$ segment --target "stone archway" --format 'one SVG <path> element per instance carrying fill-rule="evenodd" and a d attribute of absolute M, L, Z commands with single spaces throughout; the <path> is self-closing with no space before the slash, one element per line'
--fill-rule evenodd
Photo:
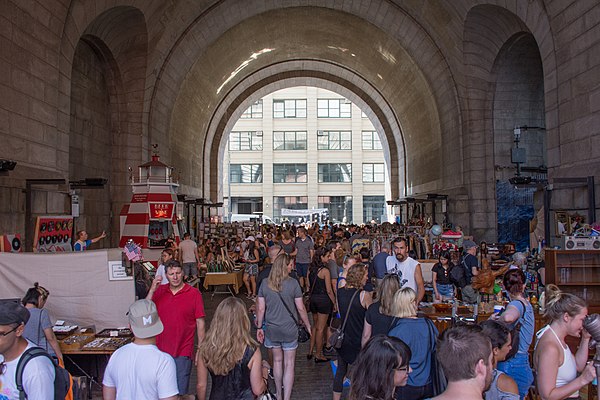
<path fill-rule="evenodd" d="M 106 10 L 98 15 L 88 14 L 84 25 L 77 25 L 71 18 L 65 28 L 69 35 L 61 44 L 61 64 L 59 100 L 59 134 L 63 133 L 68 137 L 64 144 L 69 148 L 67 168 L 71 180 L 95 177 L 108 178 L 109 184 L 104 190 L 86 191 L 79 193 L 84 205 L 80 227 L 93 232 L 107 230 L 112 231 L 111 242 L 119 239 L 119 215 L 122 205 L 130 200 L 131 192 L 128 176 L 128 167 L 142 164 L 143 97 L 148 47 L 145 17 L 139 9 L 127 6 L 117 6 Z M 75 5 L 70 12 L 75 13 L 78 9 Z"/>
<path fill-rule="evenodd" d="M 380 124 L 390 126 L 382 130 L 390 147 L 390 157 L 393 198 L 435 191 L 446 185 L 458 186 L 462 179 L 462 160 L 455 155 L 460 153 L 460 140 L 456 140 L 460 117 L 453 109 L 458 110 L 451 78 L 444 80 L 431 79 L 401 43 L 376 26 L 351 14 L 324 8 L 297 7 L 270 11 L 247 18 L 224 33 L 206 48 L 192 50 L 185 56 L 186 62 L 196 53 L 198 58 L 185 75 L 170 75 L 155 92 L 167 96 L 155 99 L 156 111 L 150 115 L 151 141 L 170 147 L 169 161 L 182 172 L 182 191 L 216 200 L 218 192 L 218 144 L 214 143 L 215 127 L 220 126 L 218 136 L 234 113 L 243 111 L 242 102 L 266 85 L 297 85 L 307 77 L 334 84 L 350 98 L 356 98 L 377 114 Z M 339 23 L 340 17 L 354 28 L 352 36 L 327 28 L 333 26 L 346 26 Z M 286 21 L 286 37 L 274 37 L 272 28 L 277 21 Z M 337 44 L 316 46 L 320 37 L 332 35 L 331 42 Z M 445 73 L 441 59 L 436 70 L 442 77 Z M 253 34 L 251 43 L 242 39 L 249 31 Z M 163 72 L 180 73 L 167 64 Z M 423 38 L 422 49 L 429 49 L 429 39 Z M 437 51 L 429 59 L 438 61 L 440 55 Z M 159 117 L 171 122 L 167 128 L 164 120 L 153 123 Z M 203 187 L 203 192 L 195 193 L 194 188 Z M 176 93 L 176 98 L 172 104 L 167 103 Z M 167 129 L 168 135 L 157 131 Z M 176 78 L 182 80 L 174 86 Z M 174 50 L 174 56 L 182 50 Z"/>
<path fill-rule="evenodd" d="M 537 47 L 543 68 L 543 75 L 540 79 L 543 86 L 542 93 L 544 104 L 542 112 L 547 122 L 555 119 L 557 111 L 556 90 L 556 67 L 549 21 L 538 3 L 534 2 L 523 8 L 507 8 L 491 5 L 480 5 L 470 8 L 465 21 L 463 46 L 466 90 L 467 125 L 471 128 L 465 138 L 465 168 L 469 172 L 465 177 L 469 199 L 463 210 L 469 231 L 479 240 L 497 241 L 496 188 L 497 177 L 494 135 L 495 129 L 494 103 L 497 98 L 498 73 L 497 62 L 506 55 L 510 45 L 519 43 L 518 38 L 527 38 L 529 45 Z M 548 138 L 558 134 L 557 128 L 546 125 Z"/>
<path fill-rule="evenodd" d="M 275 90 L 296 86 L 313 86 L 330 90 L 342 95 L 360 107 L 371 120 L 377 131 L 384 134 L 381 138 L 390 181 L 401 182 L 400 186 L 392 186 L 391 195 L 394 199 L 405 192 L 406 173 L 407 169 L 404 142 L 401 128 L 393 111 L 382 96 L 363 82 L 360 87 L 342 77 L 344 75 L 333 66 L 318 62 L 288 62 L 286 67 L 278 66 L 278 73 L 269 75 L 258 81 L 249 76 L 250 85 L 243 85 L 229 94 L 217 109 L 209 126 L 204 146 L 205 150 L 203 164 L 204 188 L 208 198 L 217 200 L 223 197 L 218 185 L 222 180 L 222 168 L 221 161 L 225 151 L 226 139 L 225 135 L 233 126 L 239 117 L 250 103 Z M 299 63 L 305 64 L 303 69 L 298 69 Z"/>

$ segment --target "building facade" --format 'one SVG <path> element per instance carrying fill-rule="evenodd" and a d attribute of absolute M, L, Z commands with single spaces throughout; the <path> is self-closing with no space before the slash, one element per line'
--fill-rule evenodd
<path fill-rule="evenodd" d="M 248 214 L 260 212 L 273 218 L 275 222 L 300 219 L 281 214 L 283 209 L 305 210 L 326 209 L 330 220 L 336 223 L 365 223 L 374 220 L 378 222 L 386 221 L 388 210 L 385 201 L 390 199 L 388 166 L 386 162 L 379 135 L 371 122 L 358 106 L 337 93 L 320 88 L 303 86 L 278 90 L 257 101 L 244 112 L 229 134 L 224 160 L 223 187 L 224 208 L 226 214 Z"/>

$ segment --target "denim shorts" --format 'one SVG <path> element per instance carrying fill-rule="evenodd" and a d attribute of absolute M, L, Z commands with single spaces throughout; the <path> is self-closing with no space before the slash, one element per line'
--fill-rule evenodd
<path fill-rule="evenodd" d="M 308 268 L 310 264 L 308 263 L 300 263 L 296 262 L 296 269 L 300 277 L 305 277 L 307 276 Z"/>
<path fill-rule="evenodd" d="M 524 399 L 534 379 L 532 370 L 529 364 L 529 355 L 526 353 L 517 353 L 514 357 L 506 361 L 498 363 L 497 369 L 505 373 L 509 376 L 514 379 L 518 387 L 520 398 Z"/>
<path fill-rule="evenodd" d="M 284 350 L 282 351 L 289 351 L 297 349 L 298 345 L 298 341 L 296 340 L 290 342 L 270 341 L 267 335 L 265 335 L 264 344 L 265 347 L 271 349 L 276 348 L 280 348 Z"/>
<path fill-rule="evenodd" d="M 454 286 L 451 284 L 436 284 L 437 288 L 440 295 L 446 297 L 450 297 L 450 298 L 454 297 Z"/>

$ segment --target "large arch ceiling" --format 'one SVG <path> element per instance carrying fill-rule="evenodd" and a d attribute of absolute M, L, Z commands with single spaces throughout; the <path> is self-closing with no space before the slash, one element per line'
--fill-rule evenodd
<path fill-rule="evenodd" d="M 396 147 L 389 150 L 392 164 L 399 168 L 406 166 L 406 183 L 392 191 L 402 195 L 460 185 L 462 177 L 459 132 L 460 122 L 454 84 L 445 62 L 429 38 L 414 22 L 403 17 L 408 32 L 396 38 L 368 21 L 345 12 L 315 7 L 298 7 L 268 11 L 230 23 L 230 27 L 204 47 L 200 43 L 207 40 L 202 30 L 208 30 L 213 37 L 216 25 L 203 25 L 216 16 L 209 15 L 196 21 L 196 26 L 189 29 L 187 34 L 194 43 L 182 39 L 163 69 L 152 100 L 150 119 L 150 141 L 160 143 L 162 148 L 169 148 L 170 162 L 181 171 L 183 184 L 202 188 L 202 153 L 218 153 L 221 132 L 209 132 L 209 127 L 225 98 L 235 90 L 247 96 L 237 100 L 238 105 L 253 94 L 239 88 L 247 88 L 266 78 L 260 73 L 268 70 L 271 75 L 266 84 L 289 78 L 283 66 L 279 71 L 276 66 L 301 60 L 308 79 L 315 70 L 312 64 L 329 64 L 330 81 L 341 77 L 350 84 L 336 82 L 354 93 L 366 104 L 372 104 L 375 97 L 383 98 L 381 106 L 390 110 L 383 125 L 399 127 L 385 131 L 388 143 Z M 422 53 L 418 63 L 410 52 L 416 45 Z M 210 193 L 216 193 L 216 180 L 210 183 Z M 391 7 L 389 13 L 402 14 L 399 9 Z M 401 178 L 405 171 L 399 171 L 395 175 Z M 228 19 L 235 20 L 239 13 L 235 13 Z M 342 77 L 335 70 L 347 71 Z M 203 148 L 203 143 L 209 143 L 211 147 Z M 217 13 L 216 8 L 207 14 Z M 406 159 L 402 159 L 405 147 Z M 351 90 L 353 85 L 360 90 Z"/>

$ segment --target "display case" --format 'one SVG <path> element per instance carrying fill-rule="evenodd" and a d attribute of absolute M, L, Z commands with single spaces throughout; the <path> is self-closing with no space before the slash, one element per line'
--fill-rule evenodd
<path fill-rule="evenodd" d="M 545 249 L 546 273 L 546 283 L 554 283 L 563 291 L 574 294 L 584 299 L 588 304 L 590 312 L 600 312 L 600 250 L 557 250 Z"/>

